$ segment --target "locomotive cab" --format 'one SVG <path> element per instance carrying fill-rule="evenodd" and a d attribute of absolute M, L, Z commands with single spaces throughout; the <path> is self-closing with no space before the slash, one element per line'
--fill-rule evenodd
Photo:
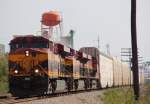
<path fill-rule="evenodd" d="M 26 96 L 34 94 L 40 94 L 44 93 L 47 89 L 48 88 L 44 86 L 47 86 L 48 79 L 47 75 L 48 65 L 48 57 L 47 53 L 49 46 L 49 41 L 46 39 L 42 37 L 38 36 L 22 36 L 18 37 L 17 37 L 12 40 L 11 40 L 10 44 L 9 61 L 9 84 L 10 92 L 15 96 Z"/>

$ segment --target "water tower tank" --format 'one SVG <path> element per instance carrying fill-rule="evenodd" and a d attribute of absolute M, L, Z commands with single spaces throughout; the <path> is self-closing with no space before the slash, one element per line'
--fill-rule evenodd
<path fill-rule="evenodd" d="M 42 24 L 46 25 L 47 26 L 53 26 L 58 25 L 61 21 L 61 17 L 59 13 L 54 11 L 49 11 L 51 12 L 47 12 L 43 13 L 42 18 Z"/>

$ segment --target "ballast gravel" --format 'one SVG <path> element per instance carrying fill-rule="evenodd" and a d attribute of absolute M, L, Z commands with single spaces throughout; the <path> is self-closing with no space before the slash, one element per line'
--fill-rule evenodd
<path fill-rule="evenodd" d="M 56 97 L 49 98 L 45 98 L 37 100 L 35 100 L 27 102 L 19 103 L 20 104 L 103 104 L 101 100 L 101 99 L 103 95 L 103 90 L 99 91 L 94 91 L 81 93 L 68 95 Z"/>

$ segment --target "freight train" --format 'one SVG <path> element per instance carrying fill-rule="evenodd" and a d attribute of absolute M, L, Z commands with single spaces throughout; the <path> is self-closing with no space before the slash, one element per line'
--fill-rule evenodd
<path fill-rule="evenodd" d="M 9 66 L 9 87 L 10 93 L 14 96 L 22 97 L 23 96 L 41 95 L 54 93 L 59 90 L 68 91 L 83 89 L 87 90 L 90 89 L 98 89 L 110 87 L 115 87 L 127 85 L 132 85 L 132 72 L 127 65 L 123 63 L 118 59 L 114 57 L 109 56 L 101 52 L 97 48 L 93 47 L 83 47 L 78 51 L 68 47 L 60 43 L 57 43 L 41 36 L 25 35 L 27 36 L 20 36 L 13 38 L 10 42 L 10 51 L 8 56 Z"/>

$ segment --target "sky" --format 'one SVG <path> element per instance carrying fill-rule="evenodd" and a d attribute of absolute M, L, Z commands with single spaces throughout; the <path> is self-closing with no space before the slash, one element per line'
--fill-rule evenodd
<path fill-rule="evenodd" d="M 10 40 L 12 39 L 13 35 L 25 35 L 38 33 L 36 32 L 40 30 L 40 22 L 42 13 L 53 10 L 60 11 L 63 18 L 63 24 L 64 34 L 68 34 L 69 30 L 71 29 L 75 30 L 75 34 L 74 41 L 75 49 L 79 49 L 80 47 L 89 46 L 93 46 L 97 47 L 97 40 L 98 35 L 100 38 L 100 50 L 106 52 L 106 44 L 109 44 L 110 48 L 110 53 L 114 56 L 120 57 L 121 48 L 127 48 L 131 47 L 131 43 L 130 14 L 130 6 L 131 0 L 0 0 L 0 43 L 5 44 L 7 52 L 9 50 L 8 45 Z M 149 49 L 150 42 L 149 38 L 150 32 L 150 2 L 149 0 L 137 0 L 137 33 L 138 47 L 140 56 L 142 56 L 144 61 L 150 60 L 150 47 Z"/>

